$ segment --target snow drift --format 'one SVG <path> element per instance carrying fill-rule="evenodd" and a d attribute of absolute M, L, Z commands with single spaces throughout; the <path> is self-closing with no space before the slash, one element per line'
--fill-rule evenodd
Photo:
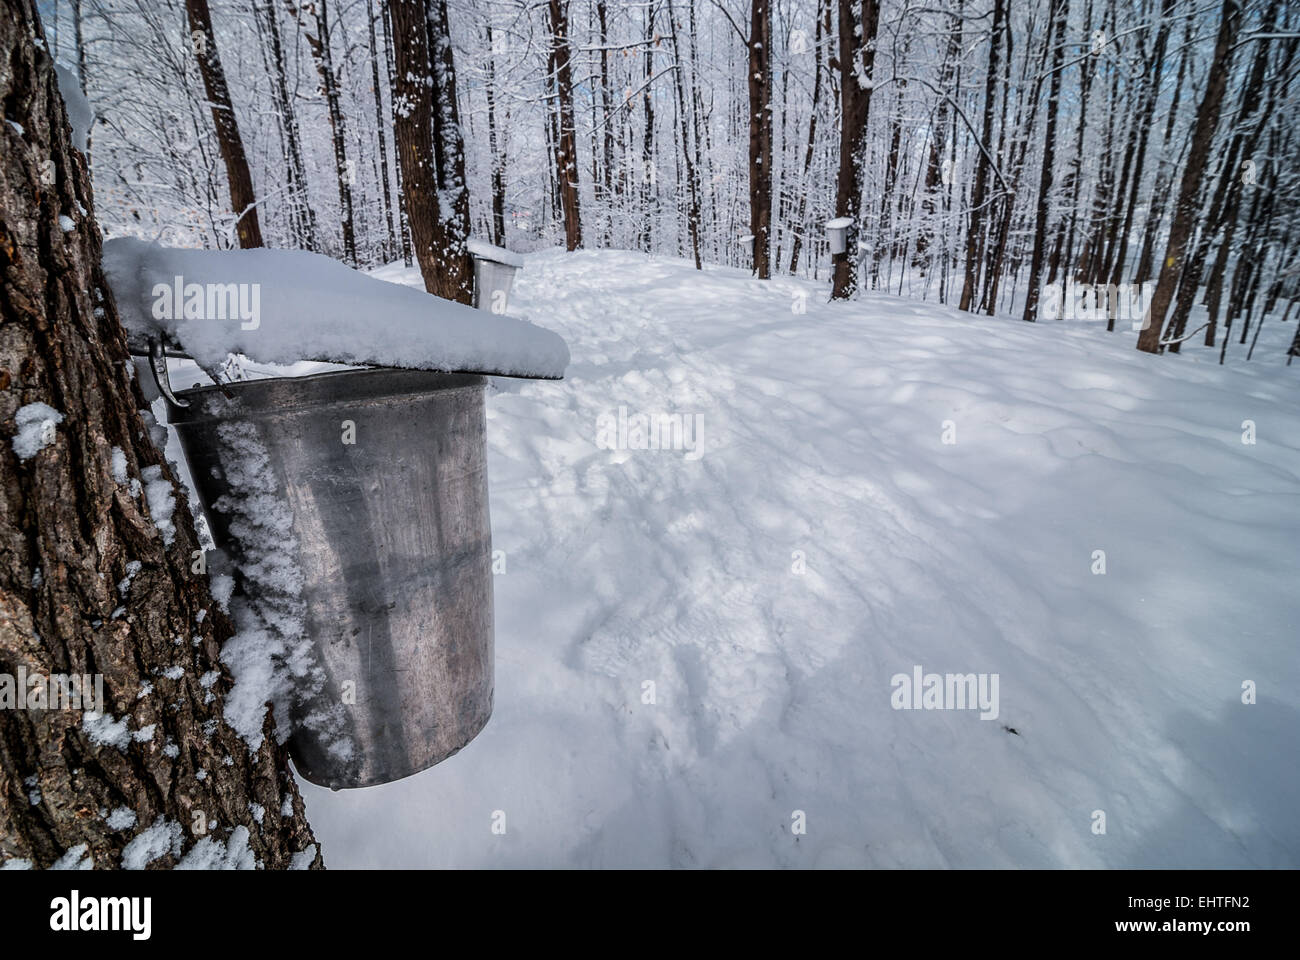
<path fill-rule="evenodd" d="M 488 406 L 497 628 L 496 715 L 472 746 L 451 760 L 398 784 L 336 794 L 303 784 L 307 808 L 329 866 L 806 866 L 1129 867 L 1300 865 L 1300 667 L 1294 632 L 1300 617 L 1300 411 L 1295 402 L 1299 369 L 1256 362 L 1245 369 L 1134 351 L 1132 331 L 1105 333 L 1104 324 L 1020 323 L 877 294 L 828 305 L 825 286 L 614 252 L 530 255 L 515 294 L 521 308 L 552 319 L 575 349 L 568 380 L 559 384 L 503 382 Z M 972 709 L 896 709 L 894 680 L 922 673 L 999 676 L 997 719 Z M 600 419 L 619 410 L 703 418 L 703 452 L 597 445 Z M 1279 358 L 1295 325 L 1268 321 L 1269 350 Z"/>

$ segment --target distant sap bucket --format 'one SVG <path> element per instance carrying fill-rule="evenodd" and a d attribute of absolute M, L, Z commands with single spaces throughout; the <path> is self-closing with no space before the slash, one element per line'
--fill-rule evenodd
<path fill-rule="evenodd" d="M 299 773 L 313 783 L 337 789 L 381 784 L 412 775 L 457 753 L 486 725 L 493 707 L 493 602 L 483 376 L 408 370 L 375 369 L 233 383 L 212 387 L 181 392 L 189 407 L 169 409 L 217 544 L 235 555 L 236 594 L 256 609 L 259 599 L 282 611 L 283 600 L 238 567 L 246 555 L 247 527 L 223 496 L 241 497 L 237 477 L 247 469 L 250 446 L 266 453 L 268 469 L 262 471 L 274 504 L 291 508 L 291 535 L 281 536 L 282 553 L 302 574 L 301 600 L 292 608 L 302 615 L 316 657 L 318 690 L 290 709 L 295 721 L 288 749 Z M 313 717 L 332 717 L 328 724 L 302 722 Z M 276 716 L 281 731 L 290 718 Z"/>
<path fill-rule="evenodd" d="M 522 267 L 522 257 L 514 252 L 477 240 L 471 240 L 467 246 L 474 259 L 474 281 L 473 304 L 476 308 L 503 315 L 507 311 L 510 292 L 516 271 Z"/>
<path fill-rule="evenodd" d="M 844 254 L 847 249 L 847 233 L 853 222 L 851 218 L 841 217 L 828 221 L 825 225 L 825 230 L 830 251 L 832 255 Z"/>
<path fill-rule="evenodd" d="M 516 271 L 515 267 L 475 257 L 474 307 L 503 315 L 507 310 L 514 275 Z"/>

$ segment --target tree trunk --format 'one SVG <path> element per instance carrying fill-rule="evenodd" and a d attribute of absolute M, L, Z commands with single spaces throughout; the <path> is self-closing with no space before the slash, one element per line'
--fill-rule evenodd
<path fill-rule="evenodd" d="M 1064 59 L 1064 37 L 1069 7 L 1068 0 L 1052 0 L 1052 18 L 1048 28 L 1048 43 L 1050 47 L 1055 42 L 1052 58 L 1052 72 L 1050 81 L 1040 179 L 1030 271 L 1023 320 L 1030 322 L 1036 321 L 1042 274 L 1044 249 L 1052 186 L 1057 122 L 1061 83 L 1062 64 Z"/>
<path fill-rule="evenodd" d="M 439 289 L 433 292 L 442 297 L 469 305 L 473 303 L 473 264 L 467 248 L 469 237 L 469 194 L 466 183 L 464 145 L 461 133 L 454 61 L 446 0 L 428 0 L 426 17 L 429 33 L 429 59 L 433 81 L 434 150 L 440 199 L 437 243 L 440 253 Z"/>
<path fill-rule="evenodd" d="M 493 243 L 504 248 L 506 241 L 505 206 L 504 153 L 499 137 L 496 111 L 495 45 L 491 21 L 486 24 L 485 35 L 488 52 L 485 74 L 485 89 L 491 170 L 491 199 Z"/>
<path fill-rule="evenodd" d="M 1221 244 L 1231 244 L 1242 188 L 1240 163 L 1253 155 L 1264 128 L 1259 119 L 1273 117 L 1272 104 L 1275 88 L 1266 95 L 1264 89 L 1271 44 L 1259 43 L 1256 47 L 1254 62 L 1243 87 L 1233 122 L 1234 135 L 1227 150 L 1219 153 L 1224 158 L 1208 216 L 1203 216 L 1200 236 L 1191 255 L 1186 260 L 1173 305 L 1173 312 L 1169 320 L 1170 335 L 1164 338 L 1175 340 L 1170 352 L 1179 352 L 1180 344 L 1200 283 L 1211 242 L 1223 223 L 1228 225 Z M 1270 7 L 1264 13 L 1260 29 L 1263 33 L 1272 33 L 1276 8 Z M 1213 316 L 1206 333 L 1212 338 L 1216 322 Z M 1283 62 L 1290 62 L 1290 51 L 1283 54 Z"/>
<path fill-rule="evenodd" d="M 1146 352 L 1159 353 L 1164 325 L 1164 318 L 1174 294 L 1184 254 L 1198 215 L 1197 202 L 1206 165 L 1212 146 L 1228 78 L 1233 46 L 1240 20 L 1238 0 L 1225 0 L 1212 62 L 1209 69 L 1206 91 L 1199 107 L 1159 276 L 1146 324 L 1139 334 L 1137 348 Z"/>
<path fill-rule="evenodd" d="M 667 10 L 669 19 L 670 36 L 676 65 L 675 88 L 677 97 L 681 143 L 688 190 L 687 219 L 694 263 L 697 270 L 702 270 L 699 235 L 701 212 L 699 195 L 700 187 L 690 148 L 689 126 L 690 122 L 687 110 L 682 63 L 672 0 L 668 0 Z"/>
<path fill-rule="evenodd" d="M 305 168 L 302 155 L 300 127 L 289 96 L 283 47 L 275 4 L 270 0 L 260 0 L 259 5 L 266 26 L 271 48 L 272 95 L 277 109 L 281 115 L 281 126 L 286 142 L 286 171 L 291 197 L 290 203 L 299 222 L 300 240 L 305 249 L 314 251 L 316 247 L 316 215 L 309 198 Z"/>
<path fill-rule="evenodd" d="M 572 76 L 570 64 L 568 0 L 548 0 L 548 15 L 551 44 L 550 66 L 556 94 L 559 130 L 556 154 L 557 176 L 565 230 L 566 250 L 573 251 L 582 246 L 582 239 L 578 187 L 579 172 L 577 152 Z"/>
<path fill-rule="evenodd" d="M 413 261 L 410 228 L 403 184 L 402 166 L 399 158 L 394 168 L 397 192 L 398 224 L 404 265 L 409 268 Z M 390 107 L 396 124 L 397 102 L 395 98 L 396 87 L 394 73 L 394 47 L 390 3 L 385 0 L 381 0 L 381 12 L 383 19 L 383 30 L 387 79 L 390 93 Z M 399 149 L 396 142 L 396 126 L 394 126 L 394 154 L 398 153 Z"/>
<path fill-rule="evenodd" d="M 972 310 L 978 280 L 978 270 L 983 252 L 980 236 L 983 226 L 990 158 L 987 151 L 991 140 L 995 109 L 997 77 L 998 73 L 1003 19 L 1005 15 L 1004 0 L 993 0 L 993 11 L 988 68 L 986 75 L 985 96 L 980 149 L 978 154 L 967 235 L 964 285 L 959 303 L 959 310 Z"/>
<path fill-rule="evenodd" d="M 600 99 L 602 115 L 603 139 L 601 194 L 604 202 L 605 213 L 604 218 L 605 225 L 604 242 L 607 247 L 612 241 L 612 219 L 610 206 L 614 201 L 613 161 L 614 149 L 614 129 L 610 103 L 610 92 L 611 88 L 608 43 L 608 15 L 605 0 L 598 0 L 596 7 L 599 27 L 600 59 Z"/>
<path fill-rule="evenodd" d="M 644 117 L 644 131 L 642 147 L 641 188 L 644 209 L 644 220 L 640 234 L 645 252 L 653 253 L 654 228 L 658 215 L 658 200 L 654 137 L 655 131 L 655 116 L 652 83 L 654 72 L 653 53 L 657 38 L 655 32 L 656 3 L 652 2 L 647 6 L 645 24 L 646 42 L 644 58 L 645 86 L 642 97 Z"/>
<path fill-rule="evenodd" d="M 185 0 L 193 52 L 199 65 L 215 127 L 220 151 L 226 170 L 238 241 L 241 248 L 255 248 L 264 246 L 258 216 L 256 198 L 243 144 L 220 59 L 211 21 L 207 0 Z"/>
<path fill-rule="evenodd" d="M 753 271 L 759 279 L 770 278 L 770 243 L 772 203 L 771 24 L 770 0 L 751 0 L 751 20 L 748 41 L 749 165 L 750 231 L 753 237 Z"/>
<path fill-rule="evenodd" d="M 834 255 L 831 299 L 850 299 L 857 293 L 859 223 L 867 157 L 867 127 L 872 89 L 876 39 L 879 20 L 879 3 L 875 0 L 839 0 L 839 66 L 841 74 L 841 117 L 839 170 L 837 179 L 836 218 L 846 217 L 853 221 L 847 232 L 845 253 Z"/>
<path fill-rule="evenodd" d="M 1145 221 L 1143 241 L 1133 282 L 1144 283 L 1151 277 L 1155 241 L 1158 230 L 1164 219 L 1164 211 L 1167 206 L 1168 185 L 1171 181 L 1174 162 L 1168 156 L 1173 127 L 1180 106 L 1191 46 L 1192 29 L 1194 17 L 1186 17 L 1184 25 L 1184 31 L 1181 44 L 1182 49 L 1173 97 L 1166 120 L 1161 149 L 1162 154 Z"/>
<path fill-rule="evenodd" d="M 389 0 L 395 66 L 391 96 L 394 107 L 394 139 L 403 183 L 402 200 L 415 258 L 419 265 L 427 293 L 437 294 L 441 288 L 440 232 L 433 138 L 433 95 L 424 0 Z"/>
<path fill-rule="evenodd" d="M 1147 82 L 1142 106 L 1140 110 L 1139 133 L 1134 173 L 1131 181 L 1124 220 L 1120 232 L 1119 247 L 1114 259 L 1110 282 L 1117 286 L 1121 284 L 1128 258 L 1129 243 L 1138 204 L 1138 196 L 1146 166 L 1146 157 L 1150 131 L 1154 121 L 1155 106 L 1157 101 L 1175 0 L 1162 0 L 1161 22 L 1152 56 L 1147 61 L 1147 72 L 1150 78 Z M 1113 328 L 1115 318 L 1112 313 L 1108 320 L 1108 330 Z"/>
<path fill-rule="evenodd" d="M 315 20 L 315 32 L 305 25 L 304 33 L 321 83 L 321 93 L 325 96 L 330 124 L 342 223 L 343 257 L 349 263 L 356 263 L 356 248 L 352 191 L 354 167 L 349 165 L 346 150 L 346 117 L 342 109 L 337 74 L 334 68 L 326 0 L 313 0 L 305 7 Z M 301 21 L 301 15 L 290 0 L 288 9 Z"/>
<path fill-rule="evenodd" d="M 384 118 L 382 102 L 373 0 L 367 0 L 366 11 L 374 104 L 379 155 L 379 168 L 382 187 L 384 220 L 386 228 L 386 243 L 384 249 L 384 259 L 387 260 L 394 256 L 397 244 L 392 213 L 392 203 Z"/>
<path fill-rule="evenodd" d="M 0 100 L 25 133 L 0 137 L 0 418 L 7 438 L 36 402 L 53 408 L 34 450 L 0 444 L 0 676 L 101 675 L 102 720 L 79 709 L 0 709 L 0 859 L 46 868 L 64 857 L 103 868 L 120 867 L 126 845 L 148 828 L 167 839 L 146 858 L 151 867 L 172 867 L 204 840 L 203 853 L 220 853 L 225 862 L 274 868 L 321 863 L 283 748 L 276 747 L 268 711 L 263 746 L 254 754 L 222 717 L 231 681 L 218 655 L 233 626 L 209 592 L 207 576 L 190 572 L 199 548 L 186 498 L 152 435 L 160 434 L 135 383 L 115 304 L 100 267 L 101 240 L 84 159 L 73 150 L 49 55 L 32 42 L 41 31 L 32 0 L 0 0 L 0 45 L 7 69 L 0 71 Z M 175 498 L 170 543 L 161 533 L 155 507 L 164 498 Z M 81 208 L 74 230 L 60 228 L 59 215 Z M 142 497 L 137 484 L 142 477 L 158 486 Z M 53 180 L 46 176 L 44 157 L 53 162 Z M 107 738 L 102 723 L 121 724 Z"/>

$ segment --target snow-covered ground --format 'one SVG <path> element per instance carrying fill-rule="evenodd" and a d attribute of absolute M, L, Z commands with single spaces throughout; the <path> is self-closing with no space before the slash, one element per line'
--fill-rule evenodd
<path fill-rule="evenodd" d="M 1136 353 L 1130 332 L 1108 335 L 1098 327 L 979 318 L 918 301 L 866 294 L 858 303 L 827 305 L 825 287 L 612 252 L 530 255 L 511 310 L 564 335 L 574 356 L 565 382 L 500 381 L 488 400 L 493 546 L 506 552 L 506 572 L 496 577 L 496 715 L 463 753 L 413 778 L 381 787 L 335 793 L 301 784 L 330 867 L 499 866 L 932 866 L 983 867 L 1300 866 L 1300 664 L 1295 635 L 1300 619 L 1300 370 L 1278 360 L 1293 325 L 1267 330 L 1250 368 Z M 892 709 L 891 677 L 923 672 L 998 674 L 999 712 Z M 596 439 L 618 411 L 702 417 L 702 450 L 603 450 Z M 387 267 L 380 276 L 415 285 L 416 274 Z M 1257 685 L 1257 703 L 1243 704 L 1244 682 Z M 1245 420 L 1254 421 L 1257 443 L 1242 443 Z"/>

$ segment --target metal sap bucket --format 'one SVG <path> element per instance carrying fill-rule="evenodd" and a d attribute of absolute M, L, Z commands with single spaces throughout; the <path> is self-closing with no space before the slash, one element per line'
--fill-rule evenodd
<path fill-rule="evenodd" d="M 486 725 L 493 707 L 493 606 L 483 376 L 408 370 L 376 369 L 325 373 L 300 378 L 241 381 L 178 393 L 190 406 L 169 408 L 217 545 L 238 548 L 229 507 L 221 498 L 231 493 L 230 471 L 242 469 L 230 445 L 232 429 L 262 447 L 265 482 L 292 511 L 292 553 L 302 574 L 300 611 L 317 660 L 318 689 L 298 712 L 329 711 L 339 721 L 333 733 L 322 733 L 295 722 L 288 749 L 299 773 L 313 783 L 334 788 L 370 786 L 407 777 L 457 753 Z M 236 594 L 251 590 L 235 559 Z M 355 443 L 345 443 L 346 420 L 353 424 Z"/>

